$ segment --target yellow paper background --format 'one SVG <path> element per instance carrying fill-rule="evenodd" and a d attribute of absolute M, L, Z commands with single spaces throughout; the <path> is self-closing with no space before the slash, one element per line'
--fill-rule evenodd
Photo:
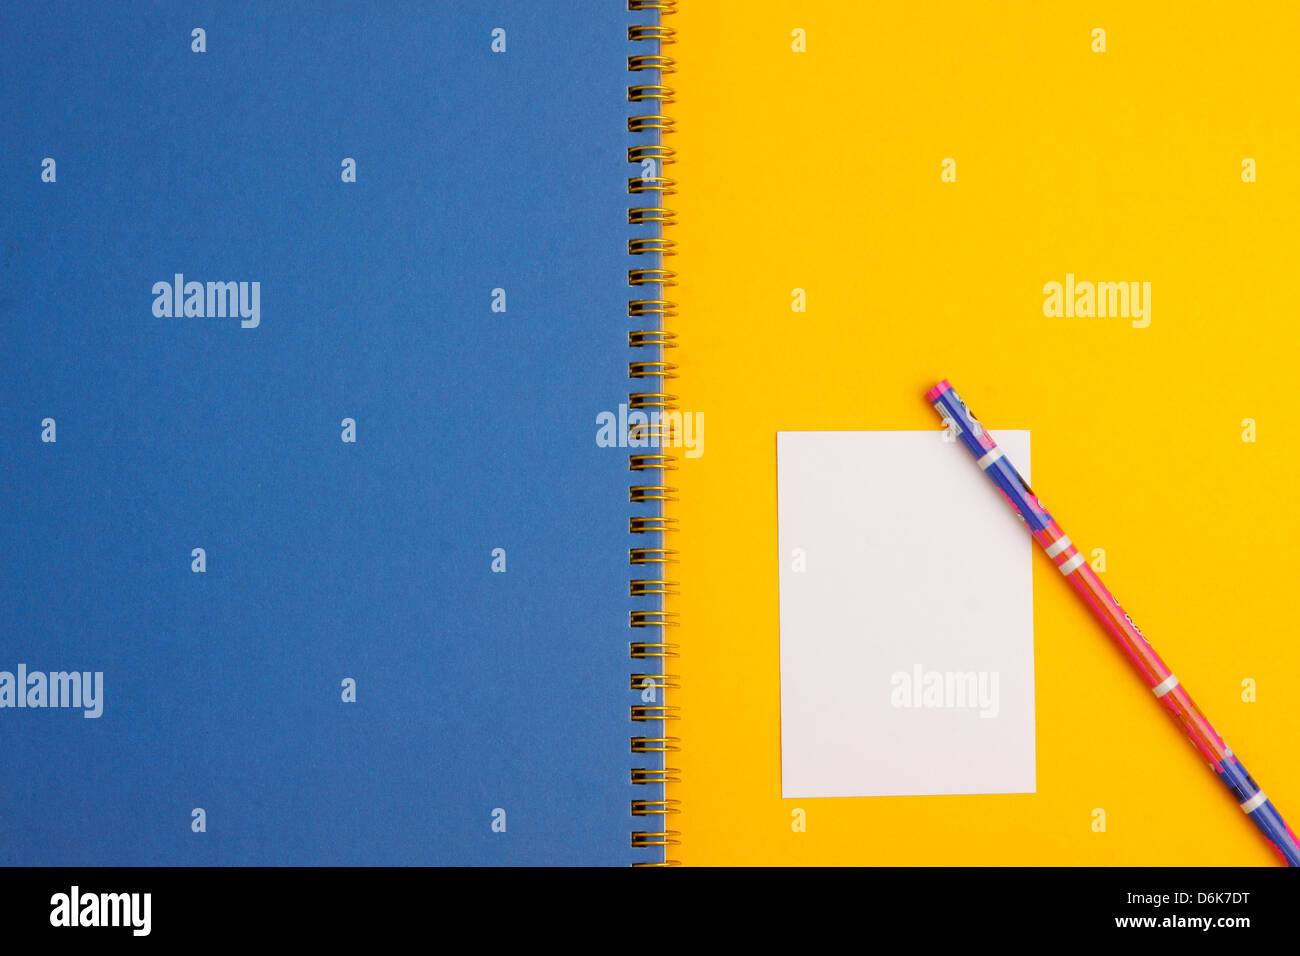
<path fill-rule="evenodd" d="M 675 117 L 677 239 L 679 404 L 706 419 L 704 454 L 676 472 L 680 594 L 677 598 L 681 719 L 668 731 L 681 739 L 677 859 L 687 864 L 1270 864 L 1277 860 L 1107 637 L 1040 554 L 1034 563 L 1038 791 L 1035 795 L 781 800 L 775 437 L 777 430 L 938 428 L 923 392 L 946 376 L 988 428 L 1031 428 L 1035 490 L 1085 554 L 1105 548 L 1107 583 L 1284 815 L 1300 820 L 1297 586 L 1295 312 L 1300 160 L 1300 84 L 1294 51 L 1300 12 L 1297 4 L 1115 3 L 905 4 L 687 0 L 666 23 L 678 30 Z M 1081 280 L 1152 282 L 1152 325 L 1135 330 L 1126 319 L 1044 318 L 1042 285 L 1070 272 Z M 1242 158 L 1257 160 L 1257 183 L 1241 182 Z M 956 159 L 957 182 L 940 182 L 943 158 Z M 1091 52 L 1091 30 L 1105 28 L 1107 52 Z M 792 29 L 806 30 L 807 53 L 791 52 Z M 807 312 L 791 312 L 792 289 L 806 289 Z M 1258 441 L 1242 442 L 1242 419 L 1256 419 Z M 1242 702 L 1242 680 L 1257 681 L 1257 702 Z M 980 554 L 938 554 L 936 561 L 980 561 Z M 1094 808 L 1106 811 L 1106 832 L 1093 832 Z M 794 809 L 806 811 L 806 832 L 792 831 Z"/>

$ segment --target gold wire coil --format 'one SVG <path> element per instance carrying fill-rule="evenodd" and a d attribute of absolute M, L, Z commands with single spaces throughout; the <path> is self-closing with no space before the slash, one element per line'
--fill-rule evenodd
<path fill-rule="evenodd" d="M 653 470 L 660 471 L 677 471 L 676 459 L 668 455 L 654 454 L 652 455 L 629 455 L 629 471 L 636 471 Z"/>
<path fill-rule="evenodd" d="M 665 564 L 678 562 L 675 556 L 679 553 L 674 549 L 655 548 L 634 548 L 629 550 L 629 563 L 634 564 Z"/>
<path fill-rule="evenodd" d="M 641 225 L 658 224 L 675 225 L 676 210 L 661 206 L 651 207 L 630 207 L 628 211 L 628 224 L 633 225 Z"/>
<path fill-rule="evenodd" d="M 638 785 L 671 783 L 681 783 L 677 768 L 663 767 L 665 768 L 631 768 L 631 782 Z"/>
<path fill-rule="evenodd" d="M 677 378 L 677 365 L 659 361 L 650 361 L 648 362 L 635 362 L 629 363 L 629 378 L 650 378 L 673 379 Z"/>
<path fill-rule="evenodd" d="M 632 409 L 653 408 L 671 408 L 675 407 L 673 403 L 678 396 L 662 392 L 646 392 L 642 393 L 630 393 L 628 408 Z"/>
<path fill-rule="evenodd" d="M 654 10 L 659 11 L 661 15 L 670 15 L 676 13 L 676 4 L 677 0 L 628 0 L 628 9 L 631 11 Z"/>
<path fill-rule="evenodd" d="M 676 90 L 671 87 L 660 84 L 643 84 L 628 88 L 628 102 L 635 102 L 654 101 L 661 105 L 671 104 L 676 102 L 675 98 Z"/>
<path fill-rule="evenodd" d="M 632 286 L 651 284 L 668 287 L 677 285 L 675 272 L 658 268 L 640 268 L 628 271 L 628 284 Z"/>
<path fill-rule="evenodd" d="M 676 444 L 675 431 L 671 423 L 653 423 L 644 425 L 631 425 L 628 430 L 628 443 L 634 443 L 639 447 L 672 447 Z M 630 499 L 636 501 L 650 500 L 643 497 L 639 497 Z M 676 500 L 674 497 L 654 500 Z M 666 490 L 675 491 L 675 488 Z"/>
<path fill-rule="evenodd" d="M 638 515 L 630 517 L 629 528 L 629 533 L 653 533 L 657 534 L 670 533 L 676 531 L 677 519 L 654 515 Z"/>
<path fill-rule="evenodd" d="M 680 593 L 674 588 L 679 582 L 656 579 L 634 579 L 629 582 L 631 597 L 642 597 L 656 595 L 666 595 Z"/>
<path fill-rule="evenodd" d="M 630 742 L 630 752 L 637 753 L 656 753 L 680 751 L 680 738 L 672 737 L 631 737 Z"/>
<path fill-rule="evenodd" d="M 676 285 L 676 274 L 663 267 L 668 256 L 676 255 L 675 242 L 664 235 L 665 229 L 676 224 L 677 213 L 662 203 L 676 193 L 676 182 L 662 174 L 665 167 L 675 161 L 675 151 L 659 142 L 631 145 L 627 151 L 628 162 L 640 167 L 641 176 L 628 178 L 627 193 L 653 205 L 629 205 L 627 223 L 657 234 L 628 238 L 628 255 L 657 257 L 654 266 L 628 269 L 628 286 L 657 285 L 657 294 L 628 300 L 627 316 L 661 326 L 657 329 L 636 329 L 628 332 L 629 348 L 653 350 L 650 359 L 629 362 L 629 379 L 654 378 L 645 391 L 629 392 L 627 407 L 646 422 L 628 422 L 627 437 L 632 446 L 661 448 L 675 444 L 677 396 L 666 391 L 665 380 L 676 377 L 676 367 L 665 361 L 666 349 L 676 347 L 675 334 L 662 327 L 677 314 L 677 305 L 665 297 L 666 288 Z M 661 577 L 629 579 L 629 595 L 659 606 L 629 610 L 629 627 L 657 629 L 658 641 L 629 643 L 630 658 L 660 661 L 658 674 L 632 673 L 629 690 L 675 690 L 678 678 L 663 671 L 665 659 L 678 656 L 676 646 L 662 641 L 666 627 L 677 626 L 676 615 L 663 607 L 664 600 L 676 593 L 676 583 L 663 576 L 678 552 L 665 546 L 665 536 L 675 529 L 675 522 L 662 514 L 665 503 L 675 501 L 676 489 L 663 483 L 665 472 L 677 468 L 671 456 L 657 453 L 629 453 L 629 471 L 656 471 L 660 483 L 629 485 L 629 502 L 649 505 L 660 514 L 631 516 L 629 533 L 656 535 L 651 547 L 629 548 L 629 566 L 644 566 Z M 662 51 L 676 40 L 676 30 L 658 23 L 628 25 L 628 41 L 653 43 L 655 52 L 627 57 L 629 74 L 656 73 L 627 87 L 627 100 L 651 111 L 627 117 L 627 131 L 661 141 L 675 131 L 675 120 L 663 111 L 675 101 L 676 92 L 664 79 L 675 71 L 676 62 Z M 679 843 L 677 831 L 632 831 L 630 844 L 637 848 L 664 848 L 664 860 L 641 865 L 673 865 L 665 849 Z M 630 752 L 663 755 L 680 749 L 678 737 L 630 736 Z M 658 768 L 632 768 L 633 784 L 666 786 L 681 782 L 677 770 L 665 764 Z M 677 718 L 677 708 L 666 704 L 633 704 L 628 711 L 632 722 L 662 722 Z M 663 792 L 657 801 L 632 801 L 633 815 L 665 815 L 678 810 Z M 628 0 L 628 10 L 657 11 L 661 16 L 675 12 L 676 0 Z"/>
<path fill-rule="evenodd" d="M 655 627 L 678 626 L 676 612 L 668 612 L 646 609 L 638 609 L 630 612 L 630 626 L 635 627 Z M 631 656 L 663 656 L 674 657 L 679 656 L 674 652 L 661 655 L 646 654 L 642 655 L 635 654 Z"/>
<path fill-rule="evenodd" d="M 676 210 L 655 206 L 657 207 L 634 207 L 628 209 L 628 224 L 633 225 L 647 225 L 652 224 L 675 225 Z"/>
<path fill-rule="evenodd" d="M 679 689 L 678 675 L 660 672 L 653 674 L 630 674 L 630 689 L 634 691 L 643 691 L 647 689 Z"/>
<path fill-rule="evenodd" d="M 628 57 L 628 68 L 629 72 L 652 71 L 657 71 L 662 75 L 668 75 L 676 72 L 675 68 L 676 62 L 673 58 L 660 54 L 639 54 Z"/>
<path fill-rule="evenodd" d="M 680 813 L 680 800 L 658 800 L 654 801 L 644 800 L 633 800 L 632 805 L 632 814 L 637 816 L 660 815 L 666 815 Z"/>
<path fill-rule="evenodd" d="M 670 400 L 677 397 L 668 393 L 658 392 L 648 392 L 644 393 L 629 393 L 629 408 L 637 409 L 650 407 L 661 408 L 669 408 L 673 407 Z"/>
<path fill-rule="evenodd" d="M 637 659 L 652 659 L 678 657 L 676 649 L 678 645 L 669 643 L 657 642 L 634 642 L 630 645 L 630 657 Z"/>
<path fill-rule="evenodd" d="M 660 177 L 636 177 L 628 179 L 628 191 L 631 195 L 650 192 L 656 193 L 661 197 L 665 196 L 676 195 L 676 180 Z"/>
<path fill-rule="evenodd" d="M 631 719 L 635 721 L 662 721 L 679 719 L 677 712 L 679 708 L 675 706 L 661 705 L 633 705 L 631 709 Z"/>
<path fill-rule="evenodd" d="M 627 32 L 629 41 L 658 41 L 661 45 L 676 43 L 676 30 L 660 25 L 630 25 Z"/>
<path fill-rule="evenodd" d="M 673 444 L 675 437 L 675 423 L 671 421 L 652 421 L 644 423 L 629 423 L 629 440 L 636 440 L 643 447 L 660 447 Z"/>
<path fill-rule="evenodd" d="M 633 116 L 628 118 L 627 128 L 630 133 L 641 133 L 653 131 L 658 131 L 662 134 L 675 132 L 675 122 L 671 117 L 658 113 Z"/>
<path fill-rule="evenodd" d="M 648 160 L 654 162 L 660 167 L 676 163 L 675 150 L 665 145 L 656 143 L 654 144 L 642 144 L 629 147 L 628 152 L 628 162 L 634 164 L 642 164 Z"/>
<path fill-rule="evenodd" d="M 677 303 L 673 301 L 664 299 L 645 299 L 641 300 L 629 300 L 628 316 L 633 318 L 644 315 L 657 315 L 669 317 L 677 317 L 676 309 Z"/>
<path fill-rule="evenodd" d="M 660 236 L 631 237 L 628 247 L 630 255 L 648 255 L 671 256 L 676 255 L 676 241 Z"/>
<path fill-rule="evenodd" d="M 678 490 L 674 487 L 659 485 L 638 485 L 629 487 L 629 501 L 633 503 L 640 503 L 652 501 L 674 501 L 678 500 L 673 493 Z"/>
<path fill-rule="evenodd" d="M 629 346 L 634 348 L 647 347 L 676 348 L 676 333 L 653 328 L 652 330 L 634 330 L 629 332 Z"/>
<path fill-rule="evenodd" d="M 653 420 L 643 427 L 638 423 L 635 430 L 641 433 L 646 440 L 635 443 L 635 447 L 663 449 L 676 447 L 679 443 L 678 430 L 684 430 L 684 426 L 680 421 L 680 415 L 672 404 L 664 407 L 662 411 L 637 412 L 638 416 L 648 416 Z"/>

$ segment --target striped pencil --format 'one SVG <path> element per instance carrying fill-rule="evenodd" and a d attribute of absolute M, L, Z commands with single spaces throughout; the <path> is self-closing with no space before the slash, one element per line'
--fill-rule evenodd
<path fill-rule="evenodd" d="M 1042 507 L 1035 494 L 945 379 L 925 395 L 942 417 L 950 431 L 961 442 L 1029 529 L 1034 539 L 1094 612 L 1161 702 L 1176 717 L 1190 739 L 1238 803 L 1289 866 L 1300 866 L 1300 843 L 1263 792 L 1207 720 L 1175 676 L 1156 653 L 1053 518 Z"/>

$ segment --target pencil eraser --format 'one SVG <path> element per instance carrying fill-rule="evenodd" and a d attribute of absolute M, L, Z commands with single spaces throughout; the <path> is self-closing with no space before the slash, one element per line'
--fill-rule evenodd
<path fill-rule="evenodd" d="M 951 389 L 948 380 L 944 379 L 927 392 L 926 397 L 927 401 L 932 402 L 943 393 Z"/>

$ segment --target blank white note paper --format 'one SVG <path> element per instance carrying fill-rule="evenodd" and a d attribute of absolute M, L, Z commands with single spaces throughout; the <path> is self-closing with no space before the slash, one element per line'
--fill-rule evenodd
<path fill-rule="evenodd" d="M 783 432 L 778 434 L 779 578 L 783 797 L 816 797 L 1035 792 L 1035 774 L 1031 540 L 1025 528 L 963 447 L 933 432 Z M 1029 431 L 994 431 L 992 436 L 1025 478 L 1030 481 Z"/>

